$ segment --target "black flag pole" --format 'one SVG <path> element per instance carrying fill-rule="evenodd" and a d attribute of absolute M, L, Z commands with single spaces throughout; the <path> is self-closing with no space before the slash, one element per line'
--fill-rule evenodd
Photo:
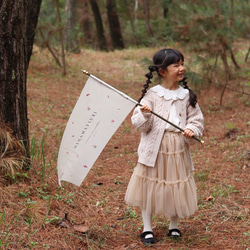
<path fill-rule="evenodd" d="M 184 130 L 178 126 L 173 123 L 169 121 L 163 117 L 152 111 L 149 112 L 161 119 L 168 123 L 182 132 L 184 132 Z M 201 143 L 202 144 L 204 144 L 204 141 L 199 139 L 200 138 L 198 138 L 194 136 L 192 138 Z M 143 105 L 139 103 L 136 105 L 142 106 L 143 106 Z"/>
<path fill-rule="evenodd" d="M 149 112 L 161 119 L 168 123 L 182 132 L 184 132 L 184 130 L 175 124 L 169 121 L 163 117 L 152 111 Z M 95 77 L 87 71 L 82 69 L 82 72 L 87 75 L 90 76 L 91 76 L 98 80 L 102 82 L 101 80 L 96 77 Z M 194 136 L 192 138 L 201 143 L 202 144 L 204 144 L 204 141 Z M 128 98 L 132 101 L 138 106 L 143 106 L 143 105 L 136 101 L 130 98 Z M 120 92 L 119 90 L 118 92 Z"/>

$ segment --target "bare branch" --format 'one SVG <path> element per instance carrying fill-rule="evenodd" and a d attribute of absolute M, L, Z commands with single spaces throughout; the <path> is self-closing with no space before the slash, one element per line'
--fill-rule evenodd
<path fill-rule="evenodd" d="M 54 58 L 56 62 L 59 66 L 61 69 L 62 67 L 62 66 L 59 60 L 53 50 L 50 46 L 49 42 L 45 39 L 44 35 L 41 28 L 39 28 L 39 31 L 44 42 L 46 46 Z"/>

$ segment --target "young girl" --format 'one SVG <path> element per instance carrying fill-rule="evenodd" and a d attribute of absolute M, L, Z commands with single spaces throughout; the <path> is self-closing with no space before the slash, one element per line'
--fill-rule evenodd
<path fill-rule="evenodd" d="M 126 193 L 125 200 L 128 205 L 141 207 L 142 212 L 142 216 L 144 227 L 141 237 L 144 244 L 152 244 L 155 242 L 154 235 L 152 231 L 152 213 L 161 214 L 170 217 L 170 223 L 168 236 L 181 237 L 181 233 L 178 227 L 178 220 L 180 218 L 194 214 L 197 209 L 197 198 L 195 181 L 192 173 L 194 169 L 188 144 L 196 142 L 191 136 L 201 137 L 203 130 L 203 116 L 198 104 L 195 93 L 188 88 L 185 76 L 184 56 L 179 51 L 172 49 L 162 49 L 155 54 L 153 58 L 153 65 L 148 67 L 150 72 L 146 74 L 147 80 L 142 92 L 142 96 L 139 101 L 142 105 L 135 108 L 132 118 L 132 123 L 141 133 L 141 139 L 138 150 L 138 161 L 131 178 Z M 162 80 L 162 83 L 153 87 L 147 92 L 154 70 Z M 180 127 L 184 129 L 183 134 L 177 129 L 151 113 L 151 110 Z M 179 82 L 183 82 L 184 88 L 180 86 Z"/>

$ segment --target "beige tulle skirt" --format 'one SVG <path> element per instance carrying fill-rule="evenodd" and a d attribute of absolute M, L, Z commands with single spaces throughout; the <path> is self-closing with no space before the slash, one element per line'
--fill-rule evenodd
<path fill-rule="evenodd" d="M 138 206 L 150 213 L 160 214 L 171 217 L 178 215 L 181 218 L 194 214 L 197 209 L 197 198 L 196 187 L 193 175 L 193 166 L 190 153 L 189 146 L 185 143 L 183 135 L 181 133 L 165 132 L 162 140 L 155 167 L 148 167 L 142 164 L 138 163 L 132 175 L 126 192 L 125 199 L 126 203 L 131 206 Z"/>

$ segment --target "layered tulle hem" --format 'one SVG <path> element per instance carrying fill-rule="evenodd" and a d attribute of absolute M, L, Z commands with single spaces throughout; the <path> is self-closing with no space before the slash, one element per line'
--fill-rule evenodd
<path fill-rule="evenodd" d="M 180 218 L 188 216 L 194 214 L 197 209 L 197 201 L 196 188 L 193 176 L 191 175 L 187 180 L 169 184 L 163 181 L 158 181 L 155 179 L 144 177 L 137 174 L 135 168 L 135 172 L 131 178 L 130 183 L 127 190 L 125 198 L 126 203 L 131 206 L 138 206 L 143 209 L 151 213 L 159 214 L 171 217 L 178 215 Z"/>
<path fill-rule="evenodd" d="M 196 187 L 193 175 L 193 166 L 188 145 L 184 142 L 182 134 L 176 133 L 165 133 L 162 142 L 156 164 L 154 168 L 145 166 L 145 165 L 138 163 L 134 171 L 129 183 L 125 197 L 126 203 L 131 206 L 138 206 L 150 213 L 160 214 L 171 217 L 178 215 L 180 218 L 192 215 L 197 209 L 197 198 Z"/>

